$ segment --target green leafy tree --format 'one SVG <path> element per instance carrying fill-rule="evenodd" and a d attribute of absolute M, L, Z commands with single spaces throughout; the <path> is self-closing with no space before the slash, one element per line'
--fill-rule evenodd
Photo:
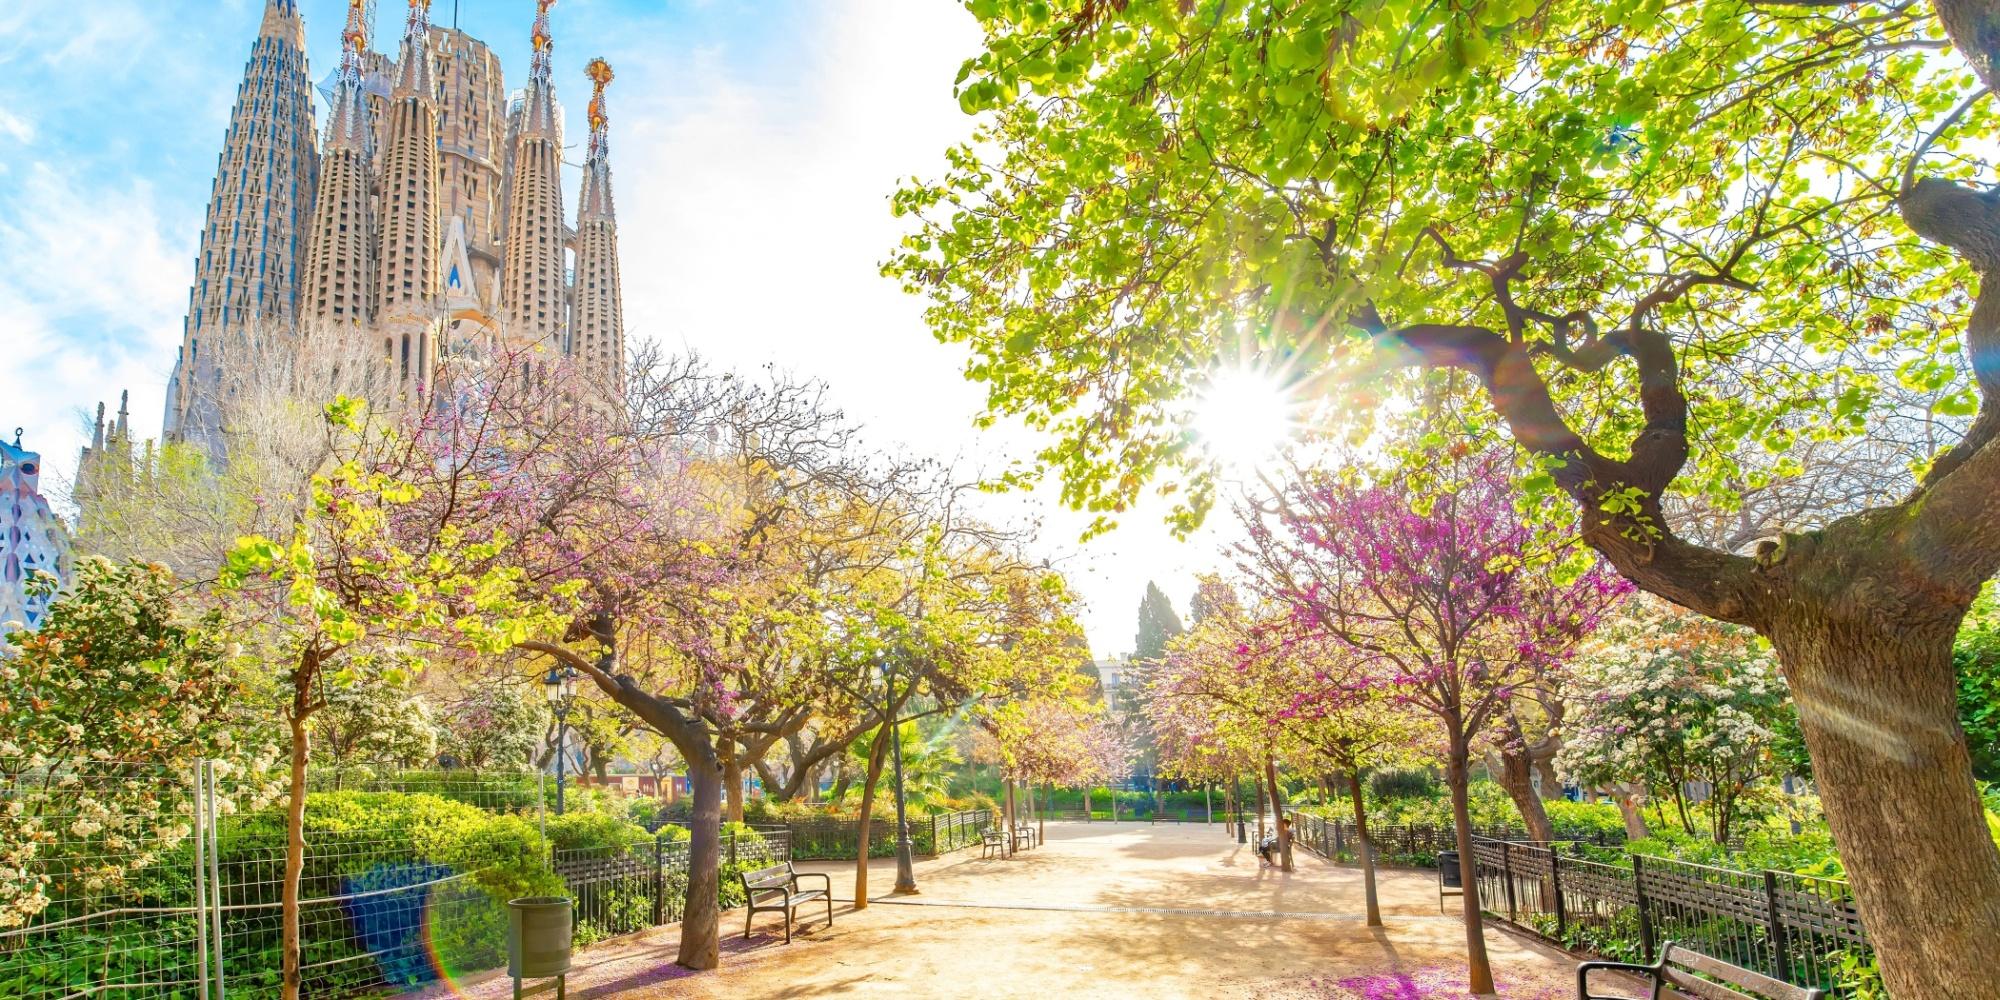
<path fill-rule="evenodd" d="M 337 768 L 360 766 L 417 767 L 433 763 L 438 755 L 439 730 L 429 701 L 420 694 L 398 686 L 333 687 L 327 691 L 323 708 L 315 715 L 312 729 L 315 758 Z"/>
<path fill-rule="evenodd" d="M 315 716 L 328 707 L 331 693 L 406 685 L 429 657 L 451 652 L 498 654 L 537 635 L 560 634 L 568 619 L 526 596 L 525 573 L 503 560 L 512 540 L 502 532 L 474 538 L 455 525 L 412 524 L 427 485 L 442 481 L 469 497 L 480 487 L 451 466 L 412 458 L 403 433 L 369 421 L 362 403 L 342 397 L 324 408 L 333 461 L 328 471 L 313 475 L 308 499 L 284 541 L 247 535 L 230 551 L 219 578 L 222 591 L 248 601 L 263 646 L 284 663 L 282 715 L 289 728 L 288 832 L 281 900 L 282 944 L 281 990 L 285 1000 L 297 1000 L 301 984 L 300 883 L 304 860 L 304 813 Z M 581 586 L 565 582 L 559 592 L 573 597 Z"/>
<path fill-rule="evenodd" d="M 1579 515 L 1583 539 L 1646 591 L 1768 637 L 1791 684 L 1825 806 L 1892 992 L 1917 998 L 1989 990 L 1984 943 L 2000 938 L 2000 854 L 1989 841 L 1956 708 L 1953 638 L 1980 585 L 2000 567 L 2000 290 L 1975 278 L 2000 264 L 2000 221 L 1971 150 L 1992 135 L 2000 14 L 1991 0 L 1888 5 L 1762 0 L 1429 4 L 1395 0 L 1276 4 L 967 0 L 985 39 L 956 82 L 961 107 L 981 118 L 939 179 L 906 184 L 893 207 L 917 223 L 885 270 L 928 299 L 933 333 L 970 349 L 969 375 L 987 383 L 991 410 L 1050 432 L 1040 466 L 1060 475 L 1063 499 L 1109 521 L 1166 477 L 1189 529 L 1215 499 L 1215 462 L 1187 427 L 1196 399 L 1230 365 L 1251 367 L 1307 419 L 1364 409 L 1440 371 L 1463 373 L 1484 391 L 1477 419 L 1437 425 L 1439 438 L 1508 434 L 1538 462 L 1523 481 Z M 1934 414 L 1966 435 L 1923 467 L 1910 490 L 1816 525 L 1788 526 L 1747 555 L 1691 541 L 1672 514 L 1680 491 L 1740 499 L 1737 471 L 1812 437 L 1885 438 Z M 1906 390 L 1933 409 L 1911 413 L 1896 402 Z"/>
<path fill-rule="evenodd" d="M 1134 657 L 1143 660 L 1156 660 L 1165 655 L 1168 642 L 1185 630 L 1169 599 L 1157 585 L 1149 581 L 1138 610 L 1137 631 L 1135 635 Z"/>
<path fill-rule="evenodd" d="M 444 722 L 440 743 L 442 752 L 460 766 L 477 770 L 491 769 L 510 770 L 528 767 L 544 742 L 543 734 L 550 714 L 544 699 L 521 684 L 484 683 L 473 686 L 450 712 Z"/>

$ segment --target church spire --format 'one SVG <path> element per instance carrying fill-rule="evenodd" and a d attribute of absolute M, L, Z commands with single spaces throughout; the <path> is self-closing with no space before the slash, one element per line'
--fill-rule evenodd
<path fill-rule="evenodd" d="M 170 379 L 164 426 L 169 438 L 200 441 L 219 457 L 224 358 L 252 336 L 288 331 L 297 318 L 308 225 L 317 184 L 317 157 L 303 27 L 296 0 L 266 0 L 259 34 L 251 49 L 224 139 L 199 244 L 196 273 L 190 291 L 182 346 Z"/>
<path fill-rule="evenodd" d="M 368 324 L 373 311 L 374 214 L 372 204 L 374 116 L 363 85 L 368 48 L 367 0 L 349 0 L 348 20 L 343 35 L 343 61 L 334 88 L 309 244 L 302 312 L 313 321 L 326 324 L 361 326 Z"/>
<path fill-rule="evenodd" d="M 432 79 L 428 0 L 411 0 L 391 102 L 382 168 L 378 303 L 384 326 L 384 346 L 390 366 L 406 389 L 426 383 L 435 364 L 439 305 L 439 263 L 442 245 L 438 208 L 441 194 L 438 111 Z"/>
<path fill-rule="evenodd" d="M 605 93 L 614 75 L 609 64 L 601 58 L 592 60 L 585 72 L 595 87 L 588 111 L 591 134 L 580 195 L 576 241 L 576 268 L 571 327 L 573 355 L 579 368 L 601 383 L 613 397 L 622 393 L 623 369 L 622 290 L 619 271 L 616 223 L 608 158 L 608 118 Z"/>
<path fill-rule="evenodd" d="M 510 125 L 511 139 L 508 161 L 510 175 L 506 222 L 506 244 L 500 292 L 504 330 L 511 348 L 543 346 L 566 354 L 569 350 L 565 278 L 568 238 L 561 193 L 561 131 L 554 100 L 551 66 L 553 43 L 548 14 L 555 0 L 537 0 L 537 14 L 533 32 L 534 62 L 524 98 Z"/>
<path fill-rule="evenodd" d="M 591 60 L 586 69 L 586 75 L 594 84 L 593 96 L 588 108 L 590 134 L 586 161 L 584 166 L 579 214 L 579 222 L 615 218 L 611 189 L 608 159 L 608 117 L 605 97 L 607 88 L 614 78 L 612 68 L 603 58 Z"/>
<path fill-rule="evenodd" d="M 302 50 L 305 45 L 305 29 L 296 0 L 266 0 L 258 37 L 276 40 Z"/>

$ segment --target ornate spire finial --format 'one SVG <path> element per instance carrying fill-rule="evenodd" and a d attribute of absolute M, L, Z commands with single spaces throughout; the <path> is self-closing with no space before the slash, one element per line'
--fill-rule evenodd
<path fill-rule="evenodd" d="M 532 37 L 533 53 L 531 67 L 532 80 L 546 84 L 551 78 L 553 40 L 548 12 L 557 0 L 536 0 L 538 11 L 534 24 Z"/>
<path fill-rule="evenodd" d="M 409 11 L 405 38 L 415 38 L 428 35 L 429 26 L 429 9 L 431 0 L 409 0 Z"/>
<path fill-rule="evenodd" d="M 586 65 L 585 74 L 594 84 L 593 96 L 588 106 L 588 117 L 590 128 L 589 156 L 594 159 L 603 157 L 608 150 L 608 117 L 605 96 L 607 88 L 614 78 L 613 69 L 607 61 L 599 56 Z"/>
<path fill-rule="evenodd" d="M 362 62 L 368 47 L 368 24 L 367 0 L 349 0 L 349 8 L 346 25 L 343 31 L 342 75 L 359 80 L 362 69 Z"/>

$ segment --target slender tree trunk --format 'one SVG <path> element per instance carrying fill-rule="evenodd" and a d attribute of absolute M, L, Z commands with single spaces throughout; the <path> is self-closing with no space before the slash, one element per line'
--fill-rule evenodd
<path fill-rule="evenodd" d="M 1277 777 L 1274 760 L 1267 755 L 1264 765 L 1265 778 L 1268 782 L 1275 827 L 1277 832 L 1282 871 L 1287 872 L 1295 871 L 1290 833 L 1290 825 L 1285 816 L 1285 802 Z"/>
<path fill-rule="evenodd" d="M 1348 774 L 1349 791 L 1354 817 L 1357 842 L 1357 856 L 1362 866 L 1366 912 L 1366 925 L 1372 927 L 1383 926 L 1378 900 L 1374 852 L 1369 835 L 1366 811 L 1359 770 L 1350 770 Z"/>
<path fill-rule="evenodd" d="M 689 870 L 677 961 L 679 965 L 696 970 L 715 969 L 719 964 L 722 773 L 719 762 L 711 755 L 704 760 L 697 754 L 687 758 L 692 800 L 689 849 Z"/>
<path fill-rule="evenodd" d="M 1266 790 L 1260 777 L 1256 776 L 1253 771 L 1253 784 L 1256 788 L 1256 801 L 1257 842 L 1260 846 L 1266 837 L 1265 815 L 1266 807 Z"/>
<path fill-rule="evenodd" d="M 1923 626 L 1887 609 L 1866 606 L 1845 621 L 1813 620 L 1781 621 L 1772 636 L 1791 686 L 1826 814 L 1891 995 L 1910 998 L 1995 996 L 1993 943 L 2000 940 L 2000 856 L 1984 821 L 1956 708 L 1956 672 L 1950 656 L 1958 619 Z"/>
<path fill-rule="evenodd" d="M 856 909 L 866 909 L 868 905 L 868 878 L 875 792 L 883 766 L 889 739 L 895 738 L 886 719 L 881 725 L 871 746 L 857 825 L 857 862 L 854 905 Z"/>
<path fill-rule="evenodd" d="M 310 742 L 308 723 L 310 712 L 310 668 L 302 666 L 295 677 L 304 679 L 296 685 L 294 704 L 289 720 L 291 744 L 286 848 L 281 899 L 281 994 L 284 1000 L 299 1000 L 301 988 L 301 884 L 305 846 L 303 827 L 305 815 Z"/>
<path fill-rule="evenodd" d="M 1037 809 L 1036 813 L 1037 823 L 1037 843 L 1046 844 L 1046 810 Z M 1052 807 L 1053 786 L 1045 786 L 1045 793 L 1048 798 L 1047 804 Z"/>
<path fill-rule="evenodd" d="M 722 783 L 726 798 L 727 819 L 732 822 L 742 823 L 744 813 L 743 766 L 737 745 L 734 739 L 724 735 L 717 735 L 717 745 L 722 767 Z"/>
<path fill-rule="evenodd" d="M 1462 909 L 1466 936 L 1469 992 L 1475 995 L 1490 995 L 1495 992 L 1493 976 L 1485 944 L 1476 861 L 1473 852 L 1473 838 L 1468 795 L 1469 771 L 1469 750 L 1462 738 L 1454 738 L 1448 752 L 1446 775 L 1450 792 L 1463 890 Z"/>
<path fill-rule="evenodd" d="M 1004 786 L 1004 817 L 1005 827 L 1003 836 L 1005 847 L 1004 856 L 1011 858 L 1015 852 L 1016 806 L 1014 783 L 1009 779 Z"/>

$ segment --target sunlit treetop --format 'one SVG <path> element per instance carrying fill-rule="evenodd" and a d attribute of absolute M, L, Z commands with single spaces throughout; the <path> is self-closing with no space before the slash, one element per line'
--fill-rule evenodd
<path fill-rule="evenodd" d="M 911 180 L 894 209 L 919 221 L 884 269 L 930 300 L 929 323 L 941 339 L 970 347 L 992 416 L 1021 418 L 1051 435 L 1038 467 L 1060 476 L 1065 499 L 1108 520 L 1131 505 L 1152 479 L 1181 496 L 1177 522 L 1190 528 L 1214 497 L 1215 459 L 1186 415 L 1216 371 L 1247 364 L 1286 380 L 1337 417 L 1407 391 L 1410 361 L 1548 384 L 1495 399 L 1515 435 L 1541 452 L 1644 459 L 1681 489 L 1725 493 L 1749 456 L 1785 449 L 1801 434 L 1861 434 L 1891 406 L 1970 413 L 1976 400 L 1956 356 L 1968 271 L 1948 251 L 1919 243 L 1898 217 L 1895 198 L 1917 176 L 1968 177 L 1975 166 L 1955 152 L 1991 128 L 1986 106 L 1924 4 L 970 1 L 986 50 L 966 62 L 957 85 L 962 108 L 978 116 L 935 180 Z M 1683 429 L 1693 463 L 1642 455 L 1648 426 Z M 1643 357 L 1669 349 L 1676 360 L 1685 403 L 1663 395 L 1676 363 L 1651 364 L 1644 408 L 1639 383 Z"/>

